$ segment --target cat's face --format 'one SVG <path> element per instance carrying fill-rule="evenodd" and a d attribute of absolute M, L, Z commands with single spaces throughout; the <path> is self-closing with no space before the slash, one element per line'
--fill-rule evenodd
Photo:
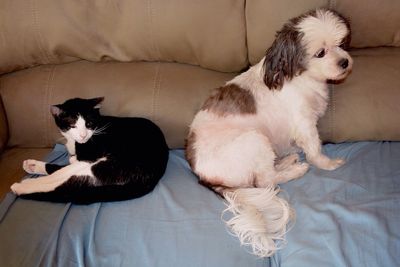
<path fill-rule="evenodd" d="M 92 137 L 96 130 L 100 116 L 99 112 L 100 104 L 104 98 L 85 99 L 73 98 L 59 105 L 51 106 L 51 112 L 60 131 L 67 139 L 71 139 L 78 143 L 82 144 L 87 142 Z"/>

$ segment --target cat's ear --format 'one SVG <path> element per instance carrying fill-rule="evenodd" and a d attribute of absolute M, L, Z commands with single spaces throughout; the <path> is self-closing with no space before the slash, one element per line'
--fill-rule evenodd
<path fill-rule="evenodd" d="M 94 109 L 99 109 L 101 106 L 102 101 L 103 103 L 104 97 L 96 97 L 98 98 L 94 98 L 90 99 L 90 100 L 92 104 Z"/>
<path fill-rule="evenodd" d="M 54 116 L 59 116 L 62 112 L 62 111 L 58 106 L 54 105 L 53 104 L 50 108 L 51 114 Z"/>

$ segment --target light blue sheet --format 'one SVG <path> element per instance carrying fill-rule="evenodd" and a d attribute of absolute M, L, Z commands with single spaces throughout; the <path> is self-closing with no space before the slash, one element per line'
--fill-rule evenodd
<path fill-rule="evenodd" d="M 248 253 L 246 247 L 241 247 L 237 239 L 228 233 L 221 219 L 221 213 L 224 208 L 222 201 L 212 192 L 198 184 L 180 150 L 171 151 L 166 174 L 152 193 L 140 199 L 113 203 L 98 203 L 87 206 L 56 204 L 16 199 L 9 193 L 0 206 L 0 266 L 219 266 L 335 266 L 400 266 L 400 143 L 378 142 L 361 142 L 325 146 L 326 153 L 331 157 L 345 157 L 348 163 L 336 171 L 328 172 L 313 168 L 302 178 L 282 186 L 289 196 L 291 205 L 295 208 L 297 215 L 296 223 L 287 236 L 288 245 L 270 259 L 259 259 Z M 65 147 L 57 145 L 49 158 L 58 162 L 66 160 Z"/>
<path fill-rule="evenodd" d="M 297 217 L 295 225 L 287 235 L 288 246 L 273 257 L 272 266 L 296 267 L 315 266 L 330 266 L 391 267 L 400 266 L 400 143 L 380 142 L 362 142 L 362 143 L 330 145 L 325 146 L 326 153 L 332 157 L 341 157 L 347 159 L 347 164 L 332 172 L 313 169 L 304 177 L 281 186 L 289 194 L 291 205 L 296 209 Z"/>
<path fill-rule="evenodd" d="M 136 266 L 140 267 L 165 266 L 177 267 L 232 266 L 269 266 L 269 259 L 257 259 L 241 247 L 237 239 L 229 234 L 220 218 L 224 205 L 219 197 L 209 190 L 198 184 L 197 179 L 191 172 L 182 151 L 171 151 L 166 173 L 153 192 L 141 198 L 128 201 L 109 203 L 100 203 L 84 206 L 57 204 L 18 199 L 14 203 L 14 196 L 10 193 L 2 203 L 0 209 L 3 213 L 3 218 L 0 222 L 0 266 L 115 266 Z M 49 159 L 56 158 L 56 162 L 61 163 L 67 159 L 64 146 L 57 145 Z"/>

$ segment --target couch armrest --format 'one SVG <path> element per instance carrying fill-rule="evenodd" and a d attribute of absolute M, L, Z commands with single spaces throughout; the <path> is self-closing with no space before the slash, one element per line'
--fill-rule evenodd
<path fill-rule="evenodd" d="M 8 139 L 8 128 L 6 116 L 5 112 L 1 98 L 0 99 L 0 153 L 3 151 L 7 143 Z"/>

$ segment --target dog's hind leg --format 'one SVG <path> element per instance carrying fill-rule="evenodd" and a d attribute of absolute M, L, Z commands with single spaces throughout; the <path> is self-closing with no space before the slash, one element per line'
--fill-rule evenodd
<path fill-rule="evenodd" d="M 278 172 L 279 171 L 283 170 L 296 163 L 299 162 L 300 158 L 298 154 L 296 153 L 292 154 L 291 154 L 279 160 L 275 163 L 275 168 Z"/>
<path fill-rule="evenodd" d="M 300 162 L 290 165 L 286 168 L 277 172 L 275 178 L 274 176 L 274 180 L 275 184 L 280 184 L 285 183 L 291 180 L 296 179 L 301 177 L 307 172 L 309 168 L 309 164 L 307 163 L 301 163 Z"/>
<path fill-rule="evenodd" d="M 299 158 L 297 154 L 293 154 L 286 157 L 281 160 L 275 165 L 275 168 L 272 172 L 270 167 L 265 169 L 262 173 L 258 172 L 256 180 L 257 180 L 257 187 L 264 187 L 268 186 L 272 184 L 275 185 L 285 183 L 291 180 L 296 179 L 301 177 L 308 171 L 309 167 L 309 163 L 304 163 L 298 162 Z"/>

